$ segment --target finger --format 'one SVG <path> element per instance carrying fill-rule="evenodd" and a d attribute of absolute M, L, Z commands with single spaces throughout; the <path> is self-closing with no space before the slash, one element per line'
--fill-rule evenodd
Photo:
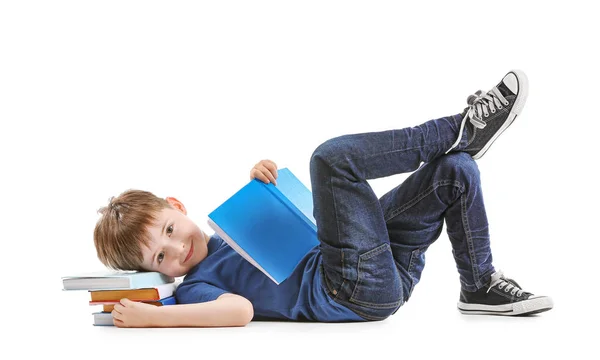
<path fill-rule="evenodd" d="M 265 160 L 274 166 L 275 168 L 276 170 L 277 168 L 277 166 L 275 162 L 271 160 Z"/>
<path fill-rule="evenodd" d="M 264 173 L 260 172 L 262 173 L 258 173 L 256 178 L 263 182 L 264 183 L 268 184 L 269 182 L 270 184 L 270 180 L 264 175 Z"/>
<path fill-rule="evenodd" d="M 274 176 L 275 180 L 277 177 L 277 167 L 275 163 L 269 160 L 266 161 L 268 162 L 265 162 L 264 166 L 269 169 L 270 173 Z"/>
<path fill-rule="evenodd" d="M 130 305 L 131 305 L 132 301 L 126 298 L 124 298 L 120 300 L 120 304 L 121 304 L 126 307 Z"/>
<path fill-rule="evenodd" d="M 261 165 L 260 168 L 261 171 L 263 175 L 264 176 L 268 179 L 267 183 L 272 182 L 276 185 L 275 177 L 273 175 L 270 171 L 265 165 Z"/>
<path fill-rule="evenodd" d="M 269 180 L 264 173 L 269 172 L 261 164 L 257 164 L 253 170 L 253 177 L 261 181 L 268 184 Z"/>
<path fill-rule="evenodd" d="M 264 178 L 262 178 L 262 174 L 260 170 L 255 167 L 255 168 L 252 169 L 250 173 L 250 180 L 256 179 L 263 180 L 264 182 Z"/>
<path fill-rule="evenodd" d="M 113 311 L 117 311 L 117 312 L 121 313 L 124 308 L 124 306 L 122 304 L 118 303 L 114 305 L 113 310 Z"/>
<path fill-rule="evenodd" d="M 115 310 L 114 309 L 111 313 L 113 320 L 115 319 L 120 320 L 124 319 L 123 318 L 123 315 L 117 311 Z"/>
<path fill-rule="evenodd" d="M 126 327 L 125 323 L 121 320 L 115 319 L 113 319 L 113 324 L 118 327 Z"/>
<path fill-rule="evenodd" d="M 276 167 L 275 165 L 267 160 L 262 164 L 262 168 L 265 175 L 266 176 L 270 179 L 270 181 L 275 183 L 276 185 L 276 180 L 275 182 L 277 172 Z"/>
<path fill-rule="evenodd" d="M 255 178 L 259 178 L 260 180 L 260 176 L 262 175 L 261 169 L 260 171 L 257 167 L 260 166 L 257 164 L 250 172 L 250 180 L 254 179 Z"/>

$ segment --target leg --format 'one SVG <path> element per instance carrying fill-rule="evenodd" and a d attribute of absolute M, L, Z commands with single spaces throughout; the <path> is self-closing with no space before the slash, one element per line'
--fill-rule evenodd
<path fill-rule="evenodd" d="M 429 121 L 416 127 L 370 133 L 346 135 L 331 139 L 320 145 L 311 156 L 310 169 L 315 218 L 323 264 L 322 280 L 325 290 L 338 302 L 353 310 L 366 319 L 381 320 L 392 314 L 405 300 L 403 283 L 410 281 L 397 267 L 392 254 L 386 222 L 379 200 L 367 182 L 368 180 L 416 170 L 422 162 L 430 162 L 441 156 L 460 138 L 460 143 L 454 144 L 456 152 L 467 144 L 467 131 L 459 133 L 462 120 L 460 114 Z"/>
<path fill-rule="evenodd" d="M 380 198 L 390 240 L 392 252 L 401 272 L 408 281 L 403 283 L 405 300 L 409 298 L 415 285 L 419 282 L 425 262 L 425 251 L 438 238 L 441 233 L 445 219 L 463 289 L 474 291 L 488 283 L 493 272 L 488 226 L 480 183 L 480 179 L 478 167 L 470 155 L 464 152 L 453 152 L 426 164 L 406 179 L 403 183 Z"/>
<path fill-rule="evenodd" d="M 507 277 L 500 271 L 495 271 L 492 265 L 488 228 L 477 167 L 471 159 L 479 159 L 497 138 L 518 116 L 525 102 L 528 87 L 526 75 L 519 70 L 509 72 L 498 85 L 484 95 L 481 91 L 468 99 L 469 106 L 462 115 L 472 124 L 462 122 L 461 127 L 465 124 L 468 134 L 467 146 L 461 148 L 459 138 L 449 151 L 457 144 L 462 151 L 439 158 L 426 165 L 410 177 L 403 184 L 382 197 L 381 202 L 390 236 L 392 251 L 401 271 L 410 282 L 403 282 L 405 295 L 409 296 L 414 286 L 419 280 L 424 264 L 424 251 L 439 236 L 445 219 L 460 277 L 461 287 L 458 309 L 465 314 L 522 315 L 539 313 L 553 309 L 553 300 L 547 296 L 538 296 L 523 290 L 517 282 Z"/>

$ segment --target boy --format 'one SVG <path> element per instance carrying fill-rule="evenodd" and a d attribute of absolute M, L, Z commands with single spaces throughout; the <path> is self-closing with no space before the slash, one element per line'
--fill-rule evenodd
<path fill-rule="evenodd" d="M 468 107 L 460 114 L 429 121 L 415 127 L 380 132 L 346 135 L 331 139 L 317 147 L 310 159 L 310 172 L 317 232 L 320 244 L 307 255 L 288 279 L 277 285 L 235 252 L 216 234 L 209 236 L 188 218 L 184 205 L 174 198 L 161 199 L 148 192 L 132 190 L 122 194 L 99 211 L 103 214 L 95 229 L 94 240 L 99 259 L 107 266 L 127 270 L 158 271 L 174 277 L 186 276 L 176 291 L 178 305 L 159 307 L 124 299 L 114 307 L 113 316 L 115 325 L 124 327 L 205 326 L 243 326 L 252 320 L 284 320 L 333 322 L 382 320 L 395 313 L 409 298 L 421 275 L 425 263 L 424 252 L 439 237 L 445 220 L 457 266 L 461 287 L 458 308 L 464 314 L 523 315 L 542 312 L 553 308 L 552 298 L 525 293 L 516 282 L 494 269 L 478 168 L 474 160 L 482 157 L 496 139 L 517 118 L 525 103 L 528 89 L 527 78 L 521 70 L 512 70 L 488 93 L 478 92 L 467 99 Z M 414 171 L 404 182 L 378 199 L 366 180 Z M 250 178 L 276 185 L 277 165 L 269 160 L 262 160 L 251 169 Z"/>

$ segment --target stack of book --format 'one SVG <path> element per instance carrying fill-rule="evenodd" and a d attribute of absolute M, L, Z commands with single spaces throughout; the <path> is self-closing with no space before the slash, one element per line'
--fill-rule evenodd
<path fill-rule="evenodd" d="M 89 305 L 96 306 L 101 306 L 101 311 L 93 311 L 93 325 L 100 326 L 110 326 L 114 325 L 111 313 L 115 306 L 121 299 L 126 298 L 130 300 L 143 302 L 158 306 L 172 305 L 176 303 L 174 293 L 178 283 L 174 278 L 155 272 L 113 271 L 108 271 L 83 273 L 78 275 L 62 277 L 63 285 L 63 290 L 84 290 L 89 292 L 90 296 Z"/>

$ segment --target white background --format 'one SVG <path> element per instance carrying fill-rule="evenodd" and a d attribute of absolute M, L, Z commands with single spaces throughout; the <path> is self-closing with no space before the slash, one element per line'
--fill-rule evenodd
<path fill-rule="evenodd" d="M 593 357 L 597 333 L 598 181 L 598 35 L 600 28 L 591 2 L 445 2 L 267 1 L 171 2 L 121 1 L 3 1 L 0 6 L 0 120 L 2 283 L 3 351 L 26 355 L 99 358 L 157 354 L 185 358 L 351 358 L 482 357 Z M 387 321 L 362 324 L 253 323 L 237 329 L 126 329 L 93 327 L 86 292 L 62 292 L 61 276 L 100 268 L 91 236 L 101 205 L 128 188 L 149 190 L 160 196 L 176 196 L 203 230 L 212 233 L 206 222 L 207 214 L 249 180 L 249 170 L 261 159 L 273 159 L 279 167 L 288 167 L 309 187 L 309 157 L 316 146 L 329 138 L 343 134 L 403 128 L 462 111 L 471 92 L 490 89 L 511 68 L 521 68 L 529 75 L 530 96 L 522 114 L 479 162 L 496 267 L 534 293 L 553 296 L 555 309 L 530 318 L 466 317 L 456 311 L 460 285 L 445 230 L 427 254 L 427 266 L 410 302 Z M 375 192 L 381 196 L 408 176 L 404 174 L 370 181 Z"/>

